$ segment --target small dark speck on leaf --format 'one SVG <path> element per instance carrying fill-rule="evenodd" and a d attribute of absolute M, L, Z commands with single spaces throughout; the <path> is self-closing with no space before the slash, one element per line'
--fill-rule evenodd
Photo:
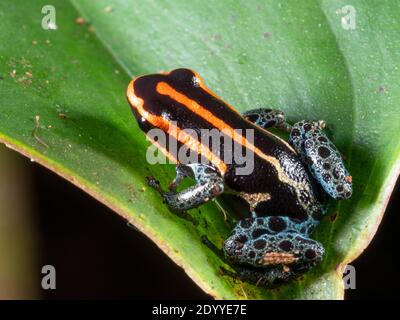
<path fill-rule="evenodd" d="M 263 36 L 265 39 L 270 38 L 271 34 L 270 32 L 265 32 L 264 31 Z"/>
<path fill-rule="evenodd" d="M 232 45 L 230 44 L 226 44 L 225 47 L 227 49 L 232 49 Z"/>
<path fill-rule="evenodd" d="M 378 92 L 382 93 L 386 93 L 387 91 L 386 87 L 383 85 L 381 85 L 380 87 L 379 85 Z"/>
<path fill-rule="evenodd" d="M 335 221 L 337 217 L 337 213 L 335 213 L 330 216 L 330 221 L 333 222 Z"/>
<path fill-rule="evenodd" d="M 4 78 L 1 74 L 0 76 L 0 80 L 4 80 Z"/>
<path fill-rule="evenodd" d="M 219 41 L 223 38 L 222 37 L 220 34 L 217 34 L 213 35 L 211 39 L 214 41 Z"/>

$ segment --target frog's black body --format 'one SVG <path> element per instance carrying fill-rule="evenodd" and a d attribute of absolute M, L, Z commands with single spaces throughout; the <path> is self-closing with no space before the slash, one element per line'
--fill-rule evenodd
<path fill-rule="evenodd" d="M 224 249 L 225 256 L 232 262 L 238 265 L 237 269 L 238 275 L 247 280 L 258 279 L 267 285 L 274 285 L 281 281 L 285 281 L 306 270 L 322 259 L 323 249 L 319 243 L 308 238 L 323 213 L 320 191 L 321 187 L 310 173 L 311 169 L 321 175 L 326 174 L 319 159 L 305 167 L 303 158 L 299 155 L 303 146 L 296 135 L 293 147 L 281 139 L 264 129 L 272 125 L 290 131 L 291 127 L 284 122 L 283 113 L 268 109 L 262 109 L 247 113 L 243 116 L 205 87 L 200 77 L 189 69 L 178 69 L 169 73 L 144 76 L 134 79 L 128 87 L 127 96 L 141 129 L 149 135 L 151 129 L 160 129 L 169 135 L 163 143 L 155 142 L 169 158 L 180 164 L 177 168 L 177 177 L 171 185 L 171 192 L 161 192 L 170 207 L 175 210 L 186 210 L 197 206 L 211 199 L 224 191 L 236 194 L 248 203 L 253 217 L 241 221 L 235 228 L 230 238 L 225 242 Z M 252 155 L 252 170 L 244 175 L 238 174 L 238 169 L 243 167 L 236 157 L 225 151 L 233 146 L 226 141 L 232 141 L 244 151 Z M 179 193 L 174 192 L 181 179 L 190 175 L 196 179 L 197 185 Z M 179 152 L 181 147 L 186 147 L 197 155 L 196 160 L 183 166 Z M 205 130 L 216 131 L 221 134 L 220 138 L 214 141 L 210 138 L 207 146 L 201 138 Z M 319 131 L 317 136 L 309 136 L 314 139 L 324 136 Z M 335 158 L 330 163 L 339 163 L 340 169 L 341 162 Z M 246 130 L 250 130 L 253 134 L 248 138 Z M 347 173 L 343 168 L 341 172 L 345 177 Z"/>

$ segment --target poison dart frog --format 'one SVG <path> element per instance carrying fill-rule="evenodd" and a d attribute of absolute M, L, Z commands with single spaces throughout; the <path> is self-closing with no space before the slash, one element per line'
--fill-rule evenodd
<path fill-rule="evenodd" d="M 169 191 L 163 191 L 156 179 L 149 179 L 149 183 L 159 191 L 167 204 L 173 211 L 180 212 L 197 207 L 225 192 L 237 196 L 248 205 L 249 215 L 238 222 L 220 250 L 203 235 L 203 241 L 232 267 L 235 272 L 224 270 L 227 274 L 248 282 L 270 287 L 275 287 L 304 273 L 323 259 L 324 251 L 322 244 L 309 237 L 326 212 L 326 194 L 337 200 L 350 198 L 352 191 L 352 178 L 346 169 L 340 153 L 323 131 L 325 125 L 323 121 L 300 121 L 292 125 L 286 122 L 283 112 L 267 108 L 251 110 L 241 114 L 206 87 L 201 77 L 190 69 L 177 69 L 166 73 L 154 74 L 137 77 L 130 82 L 127 91 L 127 98 L 140 128 L 149 136 L 153 129 L 161 130 L 168 137 L 162 141 L 151 140 L 168 158 L 176 163 L 176 176 L 169 186 Z M 252 171 L 238 175 L 238 169 L 244 165 L 235 157 L 228 159 L 226 154 L 232 156 L 232 150 L 227 150 L 229 145 L 226 141 L 231 141 L 252 156 Z M 180 162 L 179 151 L 182 147 L 196 156 L 189 164 Z M 177 191 L 178 184 L 186 177 L 194 177 L 196 184 L 182 191 Z M 290 133 L 288 143 L 266 129 L 274 127 Z M 202 139 L 205 132 L 220 133 L 219 139 Z M 251 131 L 251 139 L 243 133 Z"/>

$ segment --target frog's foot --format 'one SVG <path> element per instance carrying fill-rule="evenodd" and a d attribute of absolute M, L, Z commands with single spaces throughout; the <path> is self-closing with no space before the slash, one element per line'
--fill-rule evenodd
<path fill-rule="evenodd" d="M 250 218 L 245 219 L 238 223 L 231 235 L 225 242 L 223 247 L 224 255 L 229 262 L 234 265 L 240 267 L 237 271 L 242 278 L 248 278 L 248 281 L 254 282 L 253 280 L 258 277 L 264 285 L 271 286 L 295 277 L 305 272 L 322 260 L 324 252 L 324 249 L 320 243 L 309 238 L 307 234 L 298 232 L 295 224 L 289 225 L 290 218 L 285 223 L 285 217 L 269 217 Z"/>
<path fill-rule="evenodd" d="M 235 267 L 236 274 L 230 271 L 222 268 L 221 273 L 229 276 L 235 279 L 239 279 L 243 281 L 251 283 L 257 286 L 270 288 L 271 289 L 283 284 L 298 277 L 300 275 L 286 266 L 276 266 L 272 267 L 263 269 L 251 267 Z"/>
<path fill-rule="evenodd" d="M 352 193 L 352 178 L 346 168 L 341 155 L 335 146 L 324 133 L 322 130 L 325 125 L 323 121 L 305 121 L 303 120 L 293 125 L 290 135 L 289 142 L 298 153 L 302 159 L 307 165 L 311 173 L 329 195 L 336 199 L 346 199 L 350 197 Z"/>
<path fill-rule="evenodd" d="M 158 182 L 154 179 L 148 179 L 150 185 L 160 192 L 164 200 L 170 208 L 172 210 L 176 212 L 182 212 L 197 207 L 202 204 L 205 203 L 219 195 L 224 191 L 224 186 L 223 179 L 217 170 L 209 165 L 199 164 L 191 164 L 187 165 L 181 165 L 177 170 L 177 176 L 170 185 L 170 191 L 166 192 L 162 190 Z M 175 192 L 178 185 L 185 177 L 190 175 L 194 177 L 196 181 L 196 185 L 190 187 L 180 192 Z"/>
<path fill-rule="evenodd" d="M 263 269 L 248 267 L 240 267 L 236 266 L 232 268 L 236 271 L 233 272 L 220 266 L 219 270 L 220 274 L 224 276 L 228 276 L 236 280 L 240 280 L 246 282 L 251 283 L 257 286 L 270 288 L 271 289 L 283 284 L 284 283 L 296 278 L 298 275 L 287 267 L 283 266 L 271 267 L 272 268 Z"/>
<path fill-rule="evenodd" d="M 260 109 L 255 109 L 247 111 L 243 113 L 244 118 L 263 128 L 268 128 L 273 127 L 281 129 L 287 132 L 290 132 L 291 128 L 290 124 L 287 123 L 283 112 L 277 110 L 265 108 L 258 108 Z"/>

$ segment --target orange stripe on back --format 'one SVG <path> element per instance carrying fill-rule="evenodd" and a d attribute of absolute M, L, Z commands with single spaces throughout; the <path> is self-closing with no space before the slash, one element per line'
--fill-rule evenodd
<path fill-rule="evenodd" d="M 236 134 L 234 129 L 221 119 L 217 117 L 208 110 L 199 104 L 195 101 L 189 98 L 185 95 L 177 91 L 165 82 L 161 82 L 157 84 L 156 89 L 158 93 L 168 96 L 186 107 L 191 111 L 199 116 L 211 124 L 216 128 L 222 132 L 226 134 L 233 140 L 245 147 L 249 148 L 253 152 L 262 158 L 272 163 L 276 164 L 276 159 L 267 155 L 251 143 L 242 135 Z"/>

